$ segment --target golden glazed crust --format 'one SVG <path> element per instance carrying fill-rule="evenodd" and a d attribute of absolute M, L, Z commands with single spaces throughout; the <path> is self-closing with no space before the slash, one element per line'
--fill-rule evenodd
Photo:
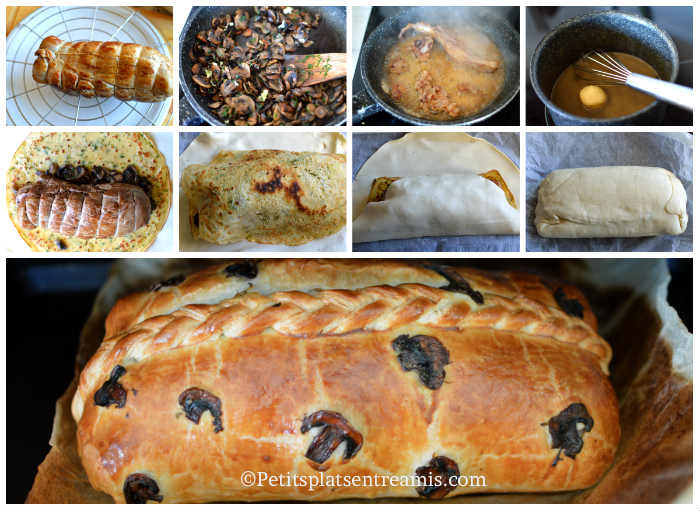
<path fill-rule="evenodd" d="M 168 218 L 171 203 L 172 187 L 169 170 L 165 158 L 150 135 L 144 133 L 126 132 L 118 133 L 114 132 L 76 133 L 67 132 L 53 133 L 30 133 L 15 153 L 7 173 L 6 190 L 6 200 L 9 216 L 23 240 L 35 251 L 145 251 L 152 245 Z M 75 236 L 68 236 L 42 228 L 28 229 L 23 228 L 19 219 L 16 199 L 17 193 L 22 187 L 40 181 L 37 171 L 46 172 L 52 163 L 67 165 L 102 166 L 107 169 L 123 172 L 129 165 L 133 165 L 141 176 L 147 178 L 152 186 L 150 194 L 156 204 L 146 225 L 126 235 L 100 239 L 85 239 Z"/>
<path fill-rule="evenodd" d="M 596 333 L 596 322 L 583 295 L 573 287 L 549 283 L 533 275 L 516 273 L 491 274 L 468 269 L 396 262 L 279 260 L 248 263 L 238 260 L 190 276 L 170 278 L 152 290 L 120 300 L 107 319 L 107 337 L 82 374 L 71 412 L 78 423 L 79 452 L 92 485 L 123 503 L 125 482 L 131 474 L 143 474 L 156 482 L 164 502 L 417 496 L 416 488 L 348 486 L 315 490 L 274 486 L 243 488 L 239 477 L 245 469 L 276 474 L 323 474 L 411 476 L 438 455 L 456 462 L 461 474 L 485 475 L 488 488 L 459 486 L 449 493 L 571 490 L 593 485 L 611 462 L 620 436 L 616 397 L 605 374 L 612 351 Z M 363 438 L 357 454 L 345 460 L 342 444 L 327 461 L 312 461 L 305 456 L 319 429 L 302 430 L 302 420 L 319 411 L 335 411 Z M 583 404 L 592 421 L 575 458 L 564 456 L 553 465 L 557 452 L 548 422 L 576 403 Z M 442 379 L 427 381 L 420 371 L 405 369 L 396 340 L 432 338 L 450 354 Z M 188 419 L 181 401 L 184 390 L 195 387 L 220 399 L 220 432 L 212 413 L 204 412 L 198 425 Z M 118 365 L 125 370 L 116 380 L 125 392 L 123 407 L 96 405 L 96 394 Z"/>

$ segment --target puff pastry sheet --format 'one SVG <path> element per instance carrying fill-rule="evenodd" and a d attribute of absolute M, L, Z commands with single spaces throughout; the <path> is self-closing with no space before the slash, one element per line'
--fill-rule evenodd
<path fill-rule="evenodd" d="M 504 191 L 488 179 L 472 173 L 464 173 L 400 178 L 391 184 L 383 201 L 367 203 L 353 223 L 353 241 L 360 242 L 430 236 L 500 234 L 517 234 L 519 230 L 519 211 L 508 203 Z M 372 186 L 359 177 L 355 186 Z"/>
<path fill-rule="evenodd" d="M 540 236 L 555 238 L 636 237 L 666 234 L 677 235 L 684 232 L 688 221 L 686 210 L 687 196 L 682 184 L 674 174 L 664 168 L 633 166 L 610 166 L 602 167 L 563 169 L 553 171 L 540 183 L 535 213 L 535 226 Z"/>

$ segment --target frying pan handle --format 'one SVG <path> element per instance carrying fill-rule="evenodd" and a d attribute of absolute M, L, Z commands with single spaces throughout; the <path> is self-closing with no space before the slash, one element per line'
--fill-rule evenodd
<path fill-rule="evenodd" d="M 355 91 L 354 90 L 352 101 L 353 115 L 352 119 L 353 125 L 361 124 L 365 119 L 378 112 L 382 111 L 382 107 L 373 100 L 364 87 L 362 87 Z"/>

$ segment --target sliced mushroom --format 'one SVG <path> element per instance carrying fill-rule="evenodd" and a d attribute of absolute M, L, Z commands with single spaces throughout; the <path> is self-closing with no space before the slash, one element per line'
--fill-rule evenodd
<path fill-rule="evenodd" d="M 273 109 L 273 120 L 279 120 L 283 118 L 287 120 L 292 120 L 295 118 L 296 110 L 286 103 L 277 103 Z"/>
<path fill-rule="evenodd" d="M 325 118 L 328 114 L 329 113 L 328 109 L 324 106 L 317 106 L 315 109 L 314 113 L 317 118 L 321 119 Z"/>
<path fill-rule="evenodd" d="M 283 60 L 285 56 L 285 47 L 282 43 L 278 42 L 274 42 L 269 46 L 269 50 L 272 58 L 275 59 Z"/>
<path fill-rule="evenodd" d="M 236 276 L 248 279 L 253 279 L 257 277 L 258 273 L 258 268 L 257 261 L 253 260 L 244 260 L 240 262 L 231 264 L 224 268 L 225 277 L 232 277 Z"/>
<path fill-rule="evenodd" d="M 212 87 L 211 86 L 211 84 L 205 79 L 198 75 L 193 75 L 192 79 L 195 83 L 201 87 L 206 88 Z"/>
<path fill-rule="evenodd" d="M 449 364 L 449 351 L 435 337 L 424 335 L 401 335 L 392 342 L 392 348 L 397 353 L 399 363 L 404 371 L 416 371 L 421 382 L 429 389 L 435 390 L 441 387 L 446 375 L 444 366 Z"/>
<path fill-rule="evenodd" d="M 127 397 L 127 392 L 122 385 L 118 382 L 119 378 L 127 372 L 125 368 L 120 365 L 116 365 L 113 369 L 109 377 L 97 391 L 94 396 L 95 406 L 108 407 L 113 404 L 115 404 L 117 408 L 122 408 L 125 406 Z"/>
<path fill-rule="evenodd" d="M 87 173 L 87 169 L 84 165 L 79 165 L 75 167 L 74 180 L 79 180 L 85 177 Z"/>
<path fill-rule="evenodd" d="M 230 117 L 231 107 L 227 104 L 222 106 L 216 112 L 218 117 L 225 121 L 229 119 Z"/>
<path fill-rule="evenodd" d="M 221 399 L 207 391 L 196 387 L 191 387 L 181 393 L 179 397 L 178 402 L 185 412 L 187 418 L 196 424 L 199 424 L 202 415 L 205 411 L 209 411 L 213 419 L 214 433 L 223 432 Z"/>
<path fill-rule="evenodd" d="M 296 49 L 296 44 L 293 37 L 291 35 L 287 35 L 284 40 L 284 45 L 286 52 L 291 53 L 293 53 Z"/>
<path fill-rule="evenodd" d="M 245 51 L 242 47 L 238 46 L 236 46 L 231 50 L 230 54 L 230 58 L 233 60 L 240 60 L 245 58 Z"/>
<path fill-rule="evenodd" d="M 353 458 L 361 449 L 363 442 L 363 436 L 349 424 L 347 420 L 339 413 L 331 411 L 320 410 L 303 418 L 301 429 L 301 433 L 305 435 L 311 428 L 322 427 L 321 431 L 312 441 L 305 455 L 309 459 L 315 463 L 322 464 L 329 459 L 335 450 L 344 441 L 346 445 L 343 461 L 347 461 Z"/>
<path fill-rule="evenodd" d="M 569 299 L 562 288 L 560 287 L 555 290 L 554 295 L 555 300 L 559 306 L 566 314 L 583 319 L 584 317 L 584 306 L 577 300 L 575 298 Z"/>
<path fill-rule="evenodd" d="M 162 502 L 163 496 L 159 495 L 160 491 L 158 484 L 153 479 L 146 475 L 141 473 L 135 473 L 128 476 L 125 481 L 123 489 L 126 504 L 146 504 L 148 500 Z"/>
<path fill-rule="evenodd" d="M 221 27 L 218 27 L 215 29 L 210 30 L 207 36 L 209 42 L 213 44 L 217 45 L 221 43 L 223 37 L 224 31 Z"/>
<path fill-rule="evenodd" d="M 135 184 L 137 175 L 135 168 L 132 166 L 128 166 L 124 171 L 122 175 L 123 175 L 123 182 L 129 184 Z"/>
<path fill-rule="evenodd" d="M 222 97 L 230 96 L 236 89 L 235 83 L 231 80 L 226 80 L 222 81 L 220 88 L 220 93 Z M 215 107 L 214 108 L 218 107 L 218 105 Z"/>
<path fill-rule="evenodd" d="M 277 61 L 270 61 L 265 68 L 265 74 L 270 77 L 275 76 L 279 77 L 282 72 L 282 65 Z"/>
<path fill-rule="evenodd" d="M 212 74 L 212 81 L 218 81 L 219 78 L 221 73 L 221 70 L 219 66 L 216 62 L 212 62 L 209 68 Z"/>
<path fill-rule="evenodd" d="M 96 181 L 101 181 L 105 176 L 105 171 L 104 167 L 100 166 L 95 166 L 93 169 L 93 174 L 95 177 Z"/>
<path fill-rule="evenodd" d="M 280 92 L 284 91 L 284 85 L 279 75 L 276 79 L 269 80 L 266 82 L 268 87 L 273 90 Z"/>
<path fill-rule="evenodd" d="M 259 47 L 260 43 L 260 39 L 257 33 L 253 31 L 246 41 L 246 46 L 251 49 L 256 49 Z"/>
<path fill-rule="evenodd" d="M 307 41 L 308 34 L 308 30 L 305 29 L 305 25 L 303 23 L 299 23 L 296 28 L 292 34 L 292 36 L 297 42 L 302 44 Z"/>
<path fill-rule="evenodd" d="M 234 98 L 232 98 L 230 104 L 234 109 L 237 115 L 240 116 L 249 115 L 255 111 L 255 103 L 253 99 L 246 95 L 241 95 Z"/>
<path fill-rule="evenodd" d="M 295 87 L 297 83 L 298 78 L 298 74 L 296 66 L 290 64 L 290 65 L 285 66 L 285 71 L 283 77 L 284 83 L 285 81 L 286 88 L 291 89 Z"/>
<path fill-rule="evenodd" d="M 455 270 L 444 265 L 432 264 L 426 264 L 425 267 L 436 272 L 448 280 L 449 284 L 447 286 L 443 286 L 441 289 L 465 294 L 471 298 L 476 304 L 484 304 L 484 295 L 478 291 L 473 289 L 469 283 Z"/>
<path fill-rule="evenodd" d="M 306 124 L 310 124 L 311 123 L 315 120 L 315 116 L 310 112 L 306 110 L 303 110 L 299 115 L 298 120 Z"/>
<path fill-rule="evenodd" d="M 236 78 L 249 79 L 251 76 L 251 71 L 249 65 L 246 63 L 241 63 L 235 68 L 231 71 L 235 79 Z"/>
<path fill-rule="evenodd" d="M 460 474 L 459 467 L 455 461 L 445 456 L 434 456 L 427 465 L 419 467 L 415 472 L 418 477 L 422 479 L 423 484 L 415 489 L 420 496 L 432 499 L 439 499 L 443 498 L 457 487 Z"/>
<path fill-rule="evenodd" d="M 178 275 L 168 279 L 160 281 L 161 282 L 156 283 L 151 286 L 151 291 L 157 291 L 163 288 L 176 286 L 185 281 L 185 275 Z"/>
<path fill-rule="evenodd" d="M 244 30 L 248 28 L 249 17 L 247 12 L 241 9 L 236 9 L 234 19 L 234 27 L 238 30 Z"/>
<path fill-rule="evenodd" d="M 584 445 L 583 438 L 583 433 L 591 431 L 594 425 L 594 420 L 589 414 L 584 404 L 580 403 L 573 403 L 557 415 L 550 418 L 548 422 L 541 425 L 548 426 L 548 430 L 551 442 L 551 448 L 555 449 L 559 449 L 552 464 L 553 468 L 561 459 L 562 450 L 567 457 L 575 459 L 576 455 L 581 451 Z"/>

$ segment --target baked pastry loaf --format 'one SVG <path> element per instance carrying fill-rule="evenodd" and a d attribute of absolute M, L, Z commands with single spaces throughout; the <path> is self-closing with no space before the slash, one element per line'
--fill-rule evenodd
<path fill-rule="evenodd" d="M 431 264 L 363 261 L 276 260 L 259 262 L 237 260 L 186 277 L 177 275 L 117 303 L 106 322 L 106 338 L 82 373 L 71 411 L 78 424 L 78 449 L 91 485 L 121 501 L 201 502 L 235 500 L 331 499 L 421 496 L 435 498 L 469 493 L 573 490 L 593 485 L 612 462 L 620 434 L 616 396 L 606 376 L 612 350 L 596 333 L 596 321 L 581 291 L 527 274 L 509 273 L 495 274 Z M 241 478 L 244 471 L 297 476 L 416 476 L 414 484 L 338 484 L 314 488 L 266 483 L 245 487 Z M 455 476 L 484 476 L 486 486 L 467 486 Z"/>
<path fill-rule="evenodd" d="M 44 39 L 35 54 L 37 58 L 33 65 L 32 74 L 35 81 L 56 87 L 67 93 L 89 97 L 114 97 L 124 101 L 156 102 L 165 100 L 172 95 L 172 72 L 170 60 L 153 48 L 133 43 L 91 41 L 75 42 L 66 42 L 54 36 L 49 36 Z"/>
<path fill-rule="evenodd" d="M 687 195 L 680 180 L 668 170 L 653 167 L 627 166 L 558 169 L 547 175 L 540 185 L 538 191 L 538 200 L 535 212 L 535 225 L 540 236 L 560 238 L 604 237 L 633 237 L 665 234 L 678 235 L 685 231 L 688 219 L 686 211 Z"/>
<path fill-rule="evenodd" d="M 300 245 L 335 233 L 344 226 L 346 216 L 345 155 L 310 152 L 295 152 L 276 150 L 253 150 L 249 151 L 221 151 L 207 164 L 189 165 L 182 173 L 181 184 L 188 201 L 190 226 L 193 237 L 213 243 L 224 244 L 245 240 L 252 242 L 268 244 Z"/>

